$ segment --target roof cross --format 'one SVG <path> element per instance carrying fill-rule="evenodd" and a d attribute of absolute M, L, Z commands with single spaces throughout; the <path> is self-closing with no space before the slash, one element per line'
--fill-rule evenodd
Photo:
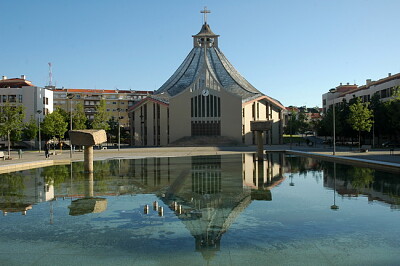
<path fill-rule="evenodd" d="M 199 12 L 204 14 L 204 23 L 207 23 L 207 13 L 211 13 L 211 11 L 206 9 L 208 8 L 206 6 L 203 8 L 205 9 Z"/>

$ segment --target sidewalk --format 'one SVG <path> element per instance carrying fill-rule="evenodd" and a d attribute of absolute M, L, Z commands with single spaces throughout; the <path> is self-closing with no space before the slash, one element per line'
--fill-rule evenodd
<path fill-rule="evenodd" d="M 231 154 L 256 151 L 256 146 L 238 146 L 234 147 L 157 147 L 135 148 L 124 148 L 118 151 L 118 149 L 94 150 L 94 160 L 101 160 L 117 158 L 122 158 L 131 159 L 147 157 L 172 157 L 185 156 L 208 155 L 216 155 Z M 357 149 L 350 150 L 349 148 L 337 147 L 336 156 L 332 157 L 332 147 L 311 147 L 292 144 L 292 148 L 288 145 L 280 145 L 264 146 L 265 151 L 291 151 L 298 154 L 323 156 L 329 159 L 339 158 L 351 161 L 358 159 L 366 160 L 385 165 L 387 163 L 400 169 L 400 150 L 396 150 L 392 156 L 389 150 L 377 149 L 362 153 L 358 152 Z M 44 151 L 23 151 L 22 158 L 18 158 L 18 151 L 12 151 L 11 156 L 12 160 L 0 160 L 0 173 L 27 169 L 58 164 L 67 164 L 73 161 L 83 161 L 83 151 L 74 151 L 71 159 L 69 150 L 56 150 L 56 155 L 51 155 L 49 159 L 45 159 Z"/>

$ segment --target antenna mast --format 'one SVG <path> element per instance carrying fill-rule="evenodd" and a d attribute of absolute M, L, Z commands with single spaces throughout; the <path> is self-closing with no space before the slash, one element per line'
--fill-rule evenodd
<path fill-rule="evenodd" d="M 52 63 L 50 62 L 48 63 L 49 67 L 49 84 L 47 85 L 52 86 Z"/>

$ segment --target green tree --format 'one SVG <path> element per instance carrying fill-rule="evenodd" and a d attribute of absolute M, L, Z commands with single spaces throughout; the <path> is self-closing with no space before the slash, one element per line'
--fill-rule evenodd
<path fill-rule="evenodd" d="M 68 123 L 65 120 L 65 119 L 59 111 L 59 109 L 57 109 L 52 113 L 46 115 L 43 121 L 42 126 L 43 132 L 48 135 L 54 137 L 58 137 L 59 141 L 59 143 L 61 142 L 61 138 L 63 138 L 65 133 L 67 130 Z M 60 147 L 61 149 L 61 144 Z"/>
<path fill-rule="evenodd" d="M 2 108 L 2 112 L 0 112 L 0 135 L 7 136 L 8 146 L 8 156 L 10 156 L 11 144 L 11 132 L 15 136 L 20 136 L 21 132 L 23 128 L 23 121 L 25 114 L 23 105 L 13 106 L 6 102 Z"/>
<path fill-rule="evenodd" d="M 94 116 L 94 118 L 91 124 L 92 128 L 95 129 L 100 129 L 109 130 L 110 128 L 109 124 L 108 123 L 109 119 L 109 115 L 106 110 L 106 102 L 104 99 L 100 99 L 100 104 L 96 106 L 96 112 Z"/>
<path fill-rule="evenodd" d="M 59 107 L 56 107 L 56 111 L 63 117 L 64 121 L 68 123 L 69 125 L 70 117 L 70 113 L 63 109 Z"/>
<path fill-rule="evenodd" d="M 73 116 L 73 129 L 79 130 L 86 129 L 86 125 L 87 119 L 86 114 L 85 116 L 83 105 L 80 103 L 79 102 L 76 106 L 76 110 L 74 115 Z"/>
<path fill-rule="evenodd" d="M 354 130 L 358 131 L 358 135 L 359 149 L 361 149 L 361 131 L 365 131 L 369 132 L 371 130 L 373 123 L 372 119 L 373 115 L 371 110 L 367 107 L 369 103 L 362 103 L 360 98 L 357 98 L 356 102 L 350 105 L 349 108 L 350 111 L 348 120 L 347 120 Z"/>
<path fill-rule="evenodd" d="M 36 121 L 32 114 L 31 117 L 28 123 L 26 123 L 23 131 L 24 137 L 29 140 L 31 140 L 35 139 L 38 133 L 38 126 Z"/>

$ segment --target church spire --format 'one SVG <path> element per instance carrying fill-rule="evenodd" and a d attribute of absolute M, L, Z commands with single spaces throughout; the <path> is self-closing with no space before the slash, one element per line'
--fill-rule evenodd
<path fill-rule="evenodd" d="M 204 22 L 206 25 L 207 21 L 207 14 L 212 12 L 210 11 L 212 10 L 207 10 L 207 8 L 205 5 L 204 10 L 202 10 L 199 12 L 204 14 Z"/>
<path fill-rule="evenodd" d="M 207 23 L 207 14 L 211 13 L 211 11 L 206 9 L 208 8 L 204 6 L 204 10 L 201 10 L 200 13 L 204 14 L 204 23 L 199 33 L 195 35 L 191 36 L 194 38 L 194 47 L 218 47 L 218 39 L 219 35 L 214 34 Z"/>

